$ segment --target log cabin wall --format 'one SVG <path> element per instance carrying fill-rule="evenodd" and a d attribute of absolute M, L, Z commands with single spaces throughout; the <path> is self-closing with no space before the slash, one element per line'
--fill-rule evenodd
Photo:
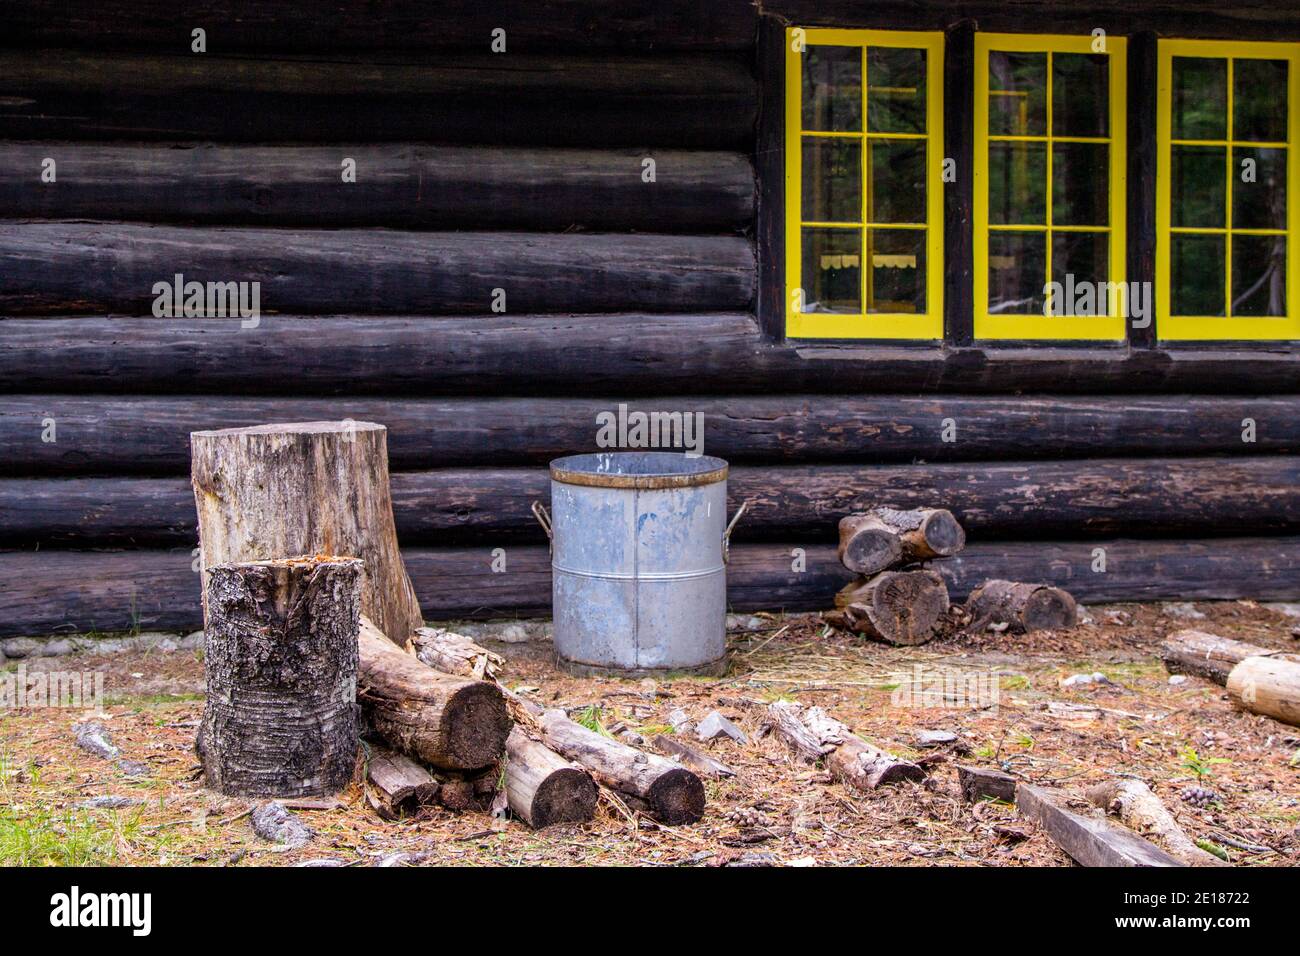
<path fill-rule="evenodd" d="M 988 576 L 1052 581 L 1085 600 L 1300 597 L 1300 375 L 1292 346 L 1265 343 L 1234 348 L 979 346 L 955 336 L 942 346 L 783 342 L 770 313 L 781 291 L 770 261 L 782 156 L 770 121 L 781 100 L 769 66 L 783 23 L 948 30 L 955 58 L 975 29 L 1107 29 L 1129 35 L 1300 37 L 1300 11 L 1264 3 L 923 4 L 664 0 L 648 5 L 387 2 L 365 16 L 290 0 L 237 3 L 13 0 L 0 62 L 0 635 L 200 626 L 194 507 L 188 480 L 189 431 L 276 421 L 350 418 L 387 424 L 398 535 L 428 618 L 547 613 L 550 595 L 547 547 L 528 505 L 548 496 L 545 462 L 562 454 L 596 450 L 597 415 L 619 409 L 703 414 L 705 451 L 732 461 L 731 499 L 752 504 L 737 530 L 728 591 L 733 608 L 823 608 L 848 576 L 834 559 L 835 522 L 846 512 L 881 503 L 951 506 L 970 531 L 968 552 L 942 566 L 958 599 Z M 260 319 L 156 317 L 155 282 L 260 282 Z M 949 250 L 949 310 L 960 309 L 971 266 Z M 970 227 L 960 187 L 946 198 L 949 231 Z M 205 29 L 206 53 L 191 52 L 193 29 Z M 506 53 L 490 51 L 496 28 L 505 29 Z"/>

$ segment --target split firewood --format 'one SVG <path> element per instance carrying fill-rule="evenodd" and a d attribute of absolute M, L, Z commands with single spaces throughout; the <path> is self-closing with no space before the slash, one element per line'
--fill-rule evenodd
<path fill-rule="evenodd" d="M 598 783 L 617 792 L 629 804 L 644 809 L 662 823 L 676 825 L 697 822 L 703 814 L 705 795 L 703 784 L 696 773 L 660 756 L 648 754 L 589 729 L 569 719 L 563 711 L 553 710 L 545 713 L 540 720 L 543 742 L 551 749 L 588 769 Z"/>
<path fill-rule="evenodd" d="M 924 509 L 902 510 L 879 508 L 866 513 L 846 516 L 839 523 L 839 558 L 846 568 L 861 574 L 870 575 L 897 565 L 950 556 L 961 551 L 965 543 L 965 533 L 951 512 L 945 509 Z"/>
<path fill-rule="evenodd" d="M 1182 863 L 1191 866 L 1226 866 L 1226 861 L 1198 847 L 1180 826 L 1161 801 L 1143 782 L 1129 778 L 1117 778 L 1099 784 L 1088 789 L 1085 795 L 1090 802 L 1117 817 L 1132 830 L 1154 841 Z"/>
<path fill-rule="evenodd" d="M 503 693 L 495 683 L 441 674 L 400 649 L 363 616 L 358 637 L 359 655 L 357 698 L 372 730 L 390 746 L 433 767 L 451 770 L 479 769 L 496 763 L 504 751 L 511 723 Z"/>
<path fill-rule="evenodd" d="M 538 741 L 532 740 L 520 727 L 514 727 L 507 740 L 507 759 L 505 775 L 505 788 L 510 809 L 533 828 L 538 829 L 554 824 L 584 822 L 593 818 L 600 793 L 590 774 L 580 766 L 566 760 Z"/>
<path fill-rule="evenodd" d="M 1045 584 L 1025 583 L 995 579 L 986 582 L 972 592 L 966 603 L 975 629 L 991 624 L 1007 624 L 1011 633 L 1025 633 L 1038 630 L 1072 628 L 1077 622 L 1077 609 L 1075 599 L 1066 590 Z"/>
<path fill-rule="evenodd" d="M 446 629 L 422 627 L 417 629 L 411 640 L 412 651 L 419 660 L 442 673 L 482 680 L 495 680 L 505 663 L 501 656 L 482 647 L 469 638 Z"/>
<path fill-rule="evenodd" d="M 671 736 L 665 735 L 657 735 L 652 742 L 660 753 L 676 758 L 684 765 L 706 777 L 717 779 L 735 776 L 735 771 L 713 757 L 690 746 Z"/>
<path fill-rule="evenodd" d="M 201 760 L 206 787 L 233 796 L 292 797 L 335 793 L 347 786 L 354 775 L 357 753 L 357 729 L 354 705 L 362 562 L 352 558 L 301 558 L 215 565 L 208 568 L 205 639 L 206 702 L 196 745 Z"/>
<path fill-rule="evenodd" d="M 1080 865 L 1091 867 L 1131 867 L 1184 866 L 1181 861 L 1129 830 L 1102 819 L 1096 819 L 1075 813 L 1060 805 L 1058 798 L 1044 789 L 1019 782 L 1016 791 L 1016 805 L 1021 815 L 1040 826 L 1058 846 Z"/>
<path fill-rule="evenodd" d="M 871 790 L 883 785 L 909 780 L 916 781 L 923 779 L 925 772 L 922 767 L 878 748 L 857 736 L 844 724 L 828 715 L 822 708 L 815 706 L 806 707 L 790 701 L 777 701 L 768 706 L 768 717 L 774 732 L 802 759 L 810 763 L 824 760 L 828 769 L 840 781 L 860 790 Z"/>
<path fill-rule="evenodd" d="M 393 820 L 400 818 L 403 814 L 437 802 L 439 791 L 439 784 L 428 770 L 404 755 L 371 743 L 368 771 L 367 797 L 371 805 L 384 819 Z"/>
<path fill-rule="evenodd" d="M 931 571 L 917 570 L 913 571 L 885 571 L 856 588 L 853 601 L 843 608 L 849 627 L 870 637 L 896 645 L 918 645 L 933 639 L 939 623 L 948 610 L 949 602 L 947 587 L 939 575 Z"/>
<path fill-rule="evenodd" d="M 1244 709 L 1294 725 L 1300 725 L 1300 656 L 1280 652 L 1198 631 L 1181 631 L 1163 644 L 1162 655 L 1166 668 L 1172 673 L 1189 673 L 1224 685 L 1234 702 Z"/>

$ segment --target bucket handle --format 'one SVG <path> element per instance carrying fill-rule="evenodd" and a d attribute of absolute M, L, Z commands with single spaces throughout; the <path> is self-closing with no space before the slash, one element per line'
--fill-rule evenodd
<path fill-rule="evenodd" d="M 553 533 L 551 517 L 545 506 L 539 500 L 535 500 L 531 506 L 532 513 L 547 535 L 550 548 L 553 553 Z"/>
<path fill-rule="evenodd" d="M 743 514 L 746 512 L 749 502 L 745 500 L 739 507 L 725 529 L 722 538 L 722 556 L 724 564 L 729 563 L 729 559 L 730 537 L 735 526 Z"/>

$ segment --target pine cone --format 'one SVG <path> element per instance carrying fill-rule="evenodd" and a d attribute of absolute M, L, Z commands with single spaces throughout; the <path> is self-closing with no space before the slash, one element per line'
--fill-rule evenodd
<path fill-rule="evenodd" d="M 738 826 L 745 827 L 767 827 L 770 821 L 766 814 L 756 808 L 737 808 L 729 811 L 724 815 L 726 820 Z"/>
<path fill-rule="evenodd" d="M 1210 789 L 1194 785 L 1190 785 L 1180 790 L 1180 799 L 1199 808 L 1203 808 L 1219 801 L 1219 795 Z"/>

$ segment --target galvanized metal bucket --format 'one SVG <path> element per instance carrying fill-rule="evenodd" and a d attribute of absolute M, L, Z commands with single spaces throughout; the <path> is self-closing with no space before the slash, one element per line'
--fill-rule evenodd
<path fill-rule="evenodd" d="M 720 673 L 725 667 L 726 561 L 729 535 L 744 506 L 728 525 L 726 518 L 727 462 L 713 457 L 692 457 L 666 452 L 617 452 L 556 458 L 550 465 L 553 521 L 539 504 L 533 508 L 552 539 L 554 641 L 559 664 L 574 673 L 641 676 L 667 672 Z"/>

